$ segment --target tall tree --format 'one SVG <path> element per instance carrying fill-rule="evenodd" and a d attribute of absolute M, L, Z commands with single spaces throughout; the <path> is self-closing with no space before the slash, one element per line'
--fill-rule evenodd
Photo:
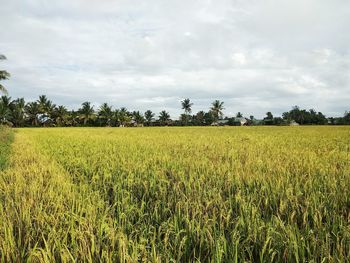
<path fill-rule="evenodd" d="M 7 96 L 1 96 L 0 100 L 5 106 L 9 108 L 11 103 L 11 97 Z"/>
<path fill-rule="evenodd" d="M 7 71 L 3 70 L 0 70 L 0 81 L 3 80 L 9 79 L 10 75 Z M 7 94 L 7 91 L 5 87 L 1 84 L 0 85 L 0 93 L 3 92 L 1 93 Z M 5 56 L 0 54 L 0 60 L 5 60 L 6 58 Z"/>
<path fill-rule="evenodd" d="M 188 115 L 184 113 L 182 113 L 179 118 L 180 123 L 183 125 L 187 125 L 188 123 L 189 115 Z"/>
<path fill-rule="evenodd" d="M 0 125 L 3 124 L 9 124 L 11 116 L 11 112 L 9 108 L 4 102 L 0 100 Z"/>
<path fill-rule="evenodd" d="M 25 109 L 25 113 L 30 123 L 30 125 L 34 126 L 38 126 L 39 123 L 38 116 L 40 113 L 40 108 L 38 103 L 36 102 L 30 102 L 26 104 Z"/>
<path fill-rule="evenodd" d="M 304 109 L 300 109 L 298 106 L 294 106 L 289 112 L 285 112 L 283 113 L 283 117 L 286 121 L 290 122 L 294 120 L 295 121 L 300 124 L 327 124 L 327 117 L 320 112 L 316 112 L 313 108 L 308 111 Z"/>
<path fill-rule="evenodd" d="M 192 111 L 193 102 L 192 104 L 189 98 L 187 98 L 185 99 L 182 101 L 181 100 L 182 109 L 184 109 L 185 113 L 186 114 L 190 114 Z"/>
<path fill-rule="evenodd" d="M 100 107 L 98 111 L 98 116 L 101 121 L 102 119 L 103 124 L 109 126 L 110 126 L 113 118 L 113 113 L 112 106 L 110 106 L 106 103 L 103 103 Z"/>
<path fill-rule="evenodd" d="M 266 115 L 266 117 L 262 120 L 264 120 L 264 124 L 267 125 L 273 125 L 274 123 L 274 118 L 272 113 L 271 112 L 267 112 Z"/>
<path fill-rule="evenodd" d="M 236 115 L 237 118 L 242 118 L 243 116 L 241 112 L 238 112 Z"/>
<path fill-rule="evenodd" d="M 90 102 L 84 102 L 83 104 L 82 102 L 82 107 L 78 110 L 80 114 L 80 118 L 83 120 L 83 124 L 85 125 L 89 122 L 88 121 L 94 118 L 94 111 L 93 107 L 92 107 Z"/>
<path fill-rule="evenodd" d="M 11 97 L 7 96 L 1 96 L 0 101 L 0 124 L 10 124 L 11 118 Z"/>
<path fill-rule="evenodd" d="M 350 124 L 350 111 L 346 111 L 344 114 L 343 120 L 344 124 Z"/>
<path fill-rule="evenodd" d="M 153 120 L 155 115 L 151 110 L 147 110 L 144 115 L 145 115 L 146 122 L 148 126 L 150 125 Z"/>
<path fill-rule="evenodd" d="M 159 120 L 162 125 L 166 125 L 168 124 L 170 120 L 170 116 L 168 112 L 164 110 L 160 112 L 159 115 Z"/>
<path fill-rule="evenodd" d="M 17 99 L 12 101 L 10 105 L 11 115 L 11 122 L 17 127 L 19 127 L 23 125 L 25 118 L 25 102 L 24 98 L 19 98 Z"/>
<path fill-rule="evenodd" d="M 215 100 L 212 104 L 211 111 L 213 115 L 215 121 L 219 120 L 223 116 L 223 112 L 222 112 L 224 108 L 223 105 L 225 103 L 218 100 Z"/>
<path fill-rule="evenodd" d="M 37 101 L 39 105 L 40 113 L 45 114 L 45 113 L 47 106 L 49 100 L 48 99 L 46 95 L 40 95 L 38 100 Z"/>
<path fill-rule="evenodd" d="M 188 122 L 190 118 L 190 114 L 192 111 L 193 102 L 192 104 L 189 98 L 187 98 L 182 101 L 181 102 L 182 108 L 184 111 L 184 115 L 181 115 L 181 118 L 183 122 L 187 125 Z"/>
<path fill-rule="evenodd" d="M 206 112 L 204 116 L 205 124 L 208 125 L 209 125 L 216 121 L 216 119 L 212 110 L 211 110 L 207 112 Z"/>
<path fill-rule="evenodd" d="M 67 120 L 67 124 L 68 126 L 72 126 L 74 127 L 79 125 L 80 117 L 79 119 L 80 115 L 79 111 L 75 111 L 73 110 L 68 112 Z"/>
<path fill-rule="evenodd" d="M 66 125 L 68 116 L 68 111 L 66 107 L 62 105 L 61 105 L 57 107 L 53 110 L 52 117 L 57 125 L 59 126 L 63 126 Z"/>
<path fill-rule="evenodd" d="M 56 105 L 52 103 L 52 101 L 48 99 L 46 95 L 40 95 L 38 100 L 37 101 L 39 105 L 40 113 L 42 114 L 39 118 L 42 123 L 44 124 L 48 122 L 54 122 L 53 117 L 56 106 Z"/>
<path fill-rule="evenodd" d="M 140 111 L 134 111 L 132 115 L 133 115 L 133 118 L 136 124 L 139 125 L 143 125 L 143 124 L 145 120 L 144 116 L 143 115 Z"/>
<path fill-rule="evenodd" d="M 123 127 L 132 120 L 131 115 L 128 110 L 124 107 L 123 107 L 118 110 L 115 111 L 115 118 L 119 126 Z"/>
<path fill-rule="evenodd" d="M 206 123 L 205 118 L 205 114 L 207 114 L 203 111 L 199 111 L 195 116 L 193 116 L 196 125 L 204 125 Z"/>
<path fill-rule="evenodd" d="M 271 112 L 267 112 L 266 114 L 266 118 L 269 119 L 273 119 L 273 114 Z"/>

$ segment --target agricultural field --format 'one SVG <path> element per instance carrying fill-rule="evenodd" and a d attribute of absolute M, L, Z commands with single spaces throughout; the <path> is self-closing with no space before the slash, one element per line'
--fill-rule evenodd
<path fill-rule="evenodd" d="M 10 145 L 13 139 L 13 133 L 8 129 L 3 128 L 5 127 L 0 126 L 0 171 L 4 169 L 7 162 L 8 157 L 10 153 Z"/>
<path fill-rule="evenodd" d="M 94 128 L 28 128 L 0 131 L 0 258 L 0 262 L 348 262 L 350 258 L 350 127 L 318 127 L 262 127 Z"/>

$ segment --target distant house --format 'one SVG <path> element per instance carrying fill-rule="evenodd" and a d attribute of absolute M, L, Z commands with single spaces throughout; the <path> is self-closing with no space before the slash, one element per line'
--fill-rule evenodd
<path fill-rule="evenodd" d="M 299 126 L 299 123 L 295 122 L 296 121 L 292 120 L 289 125 L 292 126 Z"/>
<path fill-rule="evenodd" d="M 142 123 L 138 123 L 134 120 L 131 120 L 124 123 L 125 124 L 120 124 L 119 127 L 144 127 L 144 124 Z"/>
<path fill-rule="evenodd" d="M 229 125 L 229 120 L 225 119 L 221 120 L 219 120 L 215 122 L 212 123 L 211 126 L 222 126 Z"/>
<path fill-rule="evenodd" d="M 233 125 L 238 126 L 243 126 L 248 125 L 248 119 L 247 119 L 243 117 L 236 117 L 231 121 L 233 121 Z"/>
<path fill-rule="evenodd" d="M 220 120 L 217 121 L 212 123 L 211 126 L 224 126 L 228 125 L 233 126 L 241 126 L 248 125 L 248 119 L 247 119 L 243 117 L 234 117 L 232 118 Z"/>
<path fill-rule="evenodd" d="M 40 124 L 44 126 L 50 126 L 54 125 L 54 121 L 46 115 L 44 114 L 38 114 L 37 117 Z"/>

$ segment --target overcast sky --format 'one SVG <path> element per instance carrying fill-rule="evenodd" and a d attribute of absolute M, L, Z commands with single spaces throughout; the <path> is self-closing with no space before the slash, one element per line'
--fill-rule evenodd
<path fill-rule="evenodd" d="M 90 101 L 97 107 L 104 101 L 119 107 L 142 110 L 151 109 L 156 112 L 166 108 L 174 119 L 181 113 L 180 101 L 188 97 L 194 102 L 193 111 L 207 110 L 214 99 L 224 100 L 225 115 L 231 116 L 240 111 L 246 116 L 253 115 L 261 118 L 268 110 L 278 115 L 296 105 L 321 111 L 328 115 L 342 116 L 345 110 L 350 110 L 350 0 L 145 0 L 0 0 L 0 54 L 6 55 L 8 60 L 0 65 L 12 74 L 11 80 L 4 83 L 12 97 L 23 97 L 28 100 L 35 100 L 41 94 L 45 94 L 56 103 L 76 108 L 84 101 Z"/>

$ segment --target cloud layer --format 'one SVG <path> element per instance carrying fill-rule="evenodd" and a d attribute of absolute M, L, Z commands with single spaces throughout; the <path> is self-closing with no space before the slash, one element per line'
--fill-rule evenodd
<path fill-rule="evenodd" d="M 0 52 L 9 58 L 0 65 L 12 73 L 12 79 L 5 84 L 13 97 L 24 97 L 29 100 L 34 100 L 41 94 L 45 94 L 58 103 L 67 105 L 71 108 L 77 108 L 82 101 L 89 100 L 97 106 L 103 102 L 111 103 L 116 107 L 126 106 L 131 109 L 151 109 L 157 112 L 167 108 L 174 119 L 181 113 L 180 100 L 189 97 L 194 101 L 193 111 L 207 110 L 214 99 L 224 100 L 226 115 L 232 115 L 239 111 L 245 114 L 260 117 L 267 111 L 279 114 L 295 105 L 319 110 L 329 115 L 341 116 L 345 110 L 350 110 L 350 35 L 346 30 L 350 22 L 350 2 L 346 0 L 219 0 L 196 0 L 192 1 L 178 0 L 147 0 L 143 1 L 129 0 L 62 0 L 58 1 L 40 0 L 0 0 L 0 22 L 2 29 L 0 41 Z"/>

